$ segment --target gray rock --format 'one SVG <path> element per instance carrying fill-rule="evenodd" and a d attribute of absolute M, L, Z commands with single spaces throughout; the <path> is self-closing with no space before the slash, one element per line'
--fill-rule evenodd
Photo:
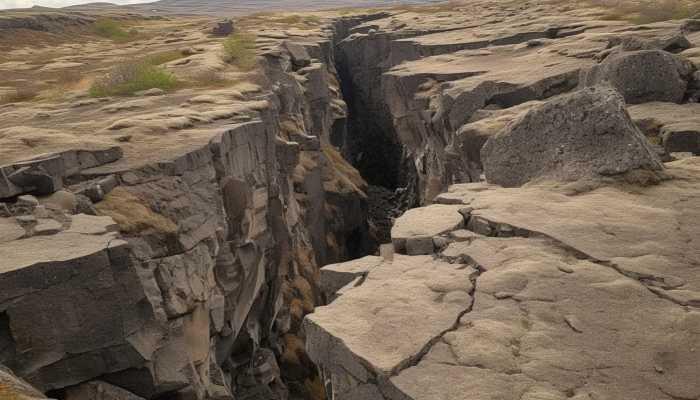
<path fill-rule="evenodd" d="M 28 208 L 33 210 L 35 208 L 39 205 L 39 202 L 37 198 L 31 195 L 22 195 L 17 198 L 17 200 L 16 205 L 19 206 Z"/>
<path fill-rule="evenodd" d="M 234 24 L 231 19 L 227 19 L 222 21 L 217 22 L 212 28 L 212 34 L 216 36 L 228 36 L 234 32 Z"/>
<path fill-rule="evenodd" d="M 689 19 L 683 22 L 681 26 L 681 31 L 686 33 L 690 33 L 700 31 L 700 19 L 694 19 Z"/>
<path fill-rule="evenodd" d="M 92 202 L 89 197 L 85 196 L 86 195 L 76 194 L 76 213 L 78 214 L 97 215 L 97 212 Z"/>
<path fill-rule="evenodd" d="M 663 101 L 679 103 L 683 100 L 693 68 L 689 62 L 673 54 L 660 50 L 642 50 L 638 51 L 613 53 L 601 63 L 581 73 L 580 86 L 594 86 L 603 83 L 608 83 L 617 89 L 628 103 L 635 104 L 652 101 Z"/>
<path fill-rule="evenodd" d="M 311 58 L 308 52 L 304 46 L 300 44 L 291 42 L 287 41 L 289 42 L 285 42 L 285 46 L 289 53 L 292 63 L 296 69 L 302 68 L 308 66 L 311 62 Z"/>
<path fill-rule="evenodd" d="M 689 152 L 697 155 L 700 154 L 700 123 L 686 122 L 679 122 L 679 123 L 667 125 L 661 129 L 662 143 L 667 153 L 682 153 Z"/>
<path fill-rule="evenodd" d="M 134 94 L 137 96 L 147 97 L 152 96 L 161 96 L 167 93 L 163 90 L 158 88 L 153 88 L 151 89 L 145 90 L 137 92 Z"/>
<path fill-rule="evenodd" d="M 495 136 L 490 138 L 480 152 L 488 182 L 508 187 L 520 186 L 534 179 L 545 178 L 568 181 L 603 175 L 618 175 L 635 169 L 662 170 L 662 164 L 649 146 L 645 138 L 631 120 L 625 108 L 625 103 L 619 94 L 611 88 L 595 87 L 562 96 L 533 109 Z"/>

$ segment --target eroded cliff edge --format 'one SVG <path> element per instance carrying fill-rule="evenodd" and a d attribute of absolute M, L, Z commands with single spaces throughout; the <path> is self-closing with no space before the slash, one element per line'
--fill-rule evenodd
<path fill-rule="evenodd" d="M 346 113 L 334 64 L 334 44 L 351 27 L 377 16 L 361 15 L 337 19 L 319 19 L 303 29 L 272 27 L 258 30 L 257 49 L 260 70 L 244 74 L 221 62 L 219 41 L 198 25 L 180 28 L 179 33 L 128 46 L 126 51 L 148 51 L 159 46 L 190 46 L 187 57 L 170 63 L 167 67 L 179 74 L 230 74 L 233 85 L 208 90 L 187 88 L 171 93 L 152 91 L 133 98 L 89 98 L 83 94 L 39 104 L 13 103 L 2 106 L 3 147 L 0 175 L 0 259 L 0 363 L 49 396 L 68 399 L 113 398 L 254 399 L 323 398 L 323 390 L 314 366 L 305 354 L 301 319 L 322 301 L 318 286 L 318 266 L 362 256 L 376 246 L 368 232 L 366 182 L 329 142 L 334 129 L 341 129 Z M 7 377 L 2 390 L 19 387 Z"/>

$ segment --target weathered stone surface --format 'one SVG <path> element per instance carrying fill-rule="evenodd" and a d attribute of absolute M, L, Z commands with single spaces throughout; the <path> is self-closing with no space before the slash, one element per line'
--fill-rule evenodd
<path fill-rule="evenodd" d="M 660 170 L 662 165 L 626 112 L 624 101 L 613 89 L 599 87 L 586 89 L 559 97 L 531 110 L 505 129 L 489 139 L 482 149 L 481 154 L 487 181 L 509 187 L 519 186 L 536 179 L 575 180 L 599 176 L 619 175 L 635 169 Z"/>
<path fill-rule="evenodd" d="M 672 178 L 652 187 L 607 186 L 573 194 L 553 184 L 511 189 L 494 187 L 463 191 L 472 219 L 480 218 L 490 227 L 511 226 L 516 237 L 485 237 L 454 230 L 450 234 L 467 240 L 455 240 L 441 254 L 441 258 L 478 266 L 480 274 L 475 277 L 473 305 L 464 312 L 452 311 L 459 324 L 424 342 L 423 347 L 404 368 L 385 368 L 382 346 L 389 341 L 397 356 L 406 342 L 396 340 L 411 334 L 422 318 L 404 317 L 403 308 L 412 304 L 402 297 L 407 290 L 395 282 L 396 275 L 381 275 L 383 264 L 370 271 L 364 284 L 346 290 L 334 303 L 319 309 L 320 314 L 308 317 L 306 323 L 313 335 L 307 345 L 328 378 L 336 398 L 403 399 L 523 399 L 610 398 L 651 400 L 698 397 L 700 390 L 695 374 L 697 367 L 696 347 L 700 345 L 697 295 L 700 284 L 695 272 L 700 253 L 697 246 L 699 209 L 688 202 L 698 199 L 700 186 L 700 158 L 695 157 L 668 164 L 668 172 Z M 388 339 L 371 335 L 357 325 L 374 306 L 380 311 L 382 319 L 394 322 Z M 425 263 L 423 256 L 397 256 L 401 263 Z M 367 294 L 367 285 L 373 277 L 379 280 L 370 286 L 383 288 Z M 414 275 L 429 287 L 431 278 Z"/>
<path fill-rule="evenodd" d="M 411 257 L 398 255 L 392 263 L 383 263 L 371 269 L 363 283 L 341 296 L 330 306 L 317 308 L 305 321 L 307 336 L 307 350 L 314 361 L 335 372 L 344 372 L 350 375 L 354 381 L 366 382 L 378 375 L 390 375 L 398 372 L 412 363 L 424 351 L 427 344 L 440 337 L 444 331 L 452 329 L 460 314 L 468 310 L 471 304 L 470 294 L 473 287 L 470 279 L 474 273 L 473 269 L 457 264 L 450 264 L 424 256 Z M 349 387 L 342 389 L 348 391 L 358 384 L 349 381 Z M 334 394 L 343 398 L 343 393 Z"/>
<path fill-rule="evenodd" d="M 359 283 L 358 279 L 362 280 L 367 274 L 371 270 L 382 263 L 382 258 L 375 256 L 367 256 L 360 259 L 342 263 L 328 265 L 321 268 L 321 274 L 319 288 L 328 299 L 332 299 L 337 292 L 342 288 L 347 285 L 354 282 Z"/>
<path fill-rule="evenodd" d="M 631 52 L 621 52 L 610 55 L 601 63 L 582 73 L 581 82 L 582 86 L 592 86 L 607 83 L 619 90 L 627 102 L 633 104 L 654 101 L 662 101 L 680 103 L 683 99 L 688 86 L 688 81 L 694 69 L 692 65 L 686 60 L 667 52 L 659 50 L 642 50 Z"/>
<path fill-rule="evenodd" d="M 434 251 L 433 242 L 433 237 L 456 229 L 462 226 L 464 222 L 464 217 L 458 212 L 463 206 L 455 205 L 448 205 L 436 204 L 423 208 L 418 208 L 410 210 L 397 219 L 391 232 L 392 241 L 397 252 L 414 255 L 423 254 L 430 254 Z"/>
<path fill-rule="evenodd" d="M 4 361 L 32 383 L 44 390 L 76 384 L 102 374 L 129 367 L 151 356 L 133 341 L 140 335 L 155 333 L 148 325 L 148 311 L 141 306 L 145 296 L 127 254 L 127 244 L 112 233 L 93 235 L 64 232 L 49 236 L 38 236 L 0 244 L 0 257 L 5 261 L 0 269 L 0 309 L 8 322 L 3 328 L 15 338 L 9 358 Z M 81 279 L 73 279 L 77 274 Z"/>

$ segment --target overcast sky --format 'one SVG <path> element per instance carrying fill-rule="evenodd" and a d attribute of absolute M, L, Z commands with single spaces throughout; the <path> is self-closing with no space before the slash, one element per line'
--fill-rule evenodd
<path fill-rule="evenodd" d="M 26 8 L 34 6 L 59 7 L 78 4 L 90 3 L 100 1 L 107 1 L 105 0 L 0 0 L 0 9 L 17 8 Z M 110 3 L 123 4 L 145 3 L 153 0 L 109 0 Z"/>

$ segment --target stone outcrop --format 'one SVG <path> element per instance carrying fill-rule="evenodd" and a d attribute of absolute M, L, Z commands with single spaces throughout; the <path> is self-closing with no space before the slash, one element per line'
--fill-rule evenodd
<path fill-rule="evenodd" d="M 532 180 L 551 179 L 571 181 L 598 176 L 620 175 L 638 169 L 659 170 L 663 167 L 646 140 L 627 114 L 623 98 L 613 88 L 599 88 L 586 89 L 562 96 L 533 108 L 489 139 L 480 151 L 486 177 L 489 182 L 507 187 L 520 186 Z"/>

